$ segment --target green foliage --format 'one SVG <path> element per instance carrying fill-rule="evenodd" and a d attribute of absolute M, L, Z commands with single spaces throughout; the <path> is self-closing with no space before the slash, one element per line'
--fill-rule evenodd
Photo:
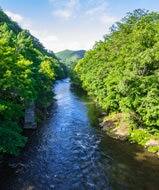
<path fill-rule="evenodd" d="M 146 129 L 142 129 L 142 128 L 140 129 L 134 129 L 130 131 L 130 134 L 128 138 L 130 141 L 141 145 L 145 147 L 147 147 L 148 151 L 154 153 L 159 152 L 159 132 L 156 130 L 152 131 L 152 130 L 150 131 Z"/>
<path fill-rule="evenodd" d="M 93 49 L 87 52 L 82 60 L 79 61 L 75 68 L 75 71 L 82 82 L 83 88 L 87 90 L 90 95 L 94 97 L 94 98 L 107 113 L 120 112 L 130 113 L 135 116 L 134 118 L 137 125 L 146 129 L 148 128 L 151 130 L 155 129 L 159 131 L 159 13 L 151 12 L 140 10 L 136 10 L 132 13 L 129 13 L 121 22 L 117 22 L 111 29 L 110 34 L 105 36 L 103 41 L 96 43 Z M 133 137 L 140 139 L 140 131 Z M 147 134 L 143 133 L 144 137 L 141 138 L 145 139 Z M 139 140 L 142 145 L 142 140 Z"/>
<path fill-rule="evenodd" d="M 27 139 L 21 135 L 22 131 L 20 129 L 24 119 L 24 112 L 27 101 L 34 101 L 37 107 L 40 108 L 47 107 L 52 96 L 52 84 L 55 79 L 60 77 L 64 75 L 64 72 L 58 60 L 55 56 L 53 52 L 50 52 L 45 49 L 40 42 L 27 31 L 20 28 L 17 23 L 11 21 L 5 13 L 0 9 L 0 73 L 0 153 L 4 153 L 17 154 L 20 147 L 23 147 Z"/>
<path fill-rule="evenodd" d="M 152 146 L 148 148 L 148 151 L 154 153 L 159 152 L 159 146 Z"/>
<path fill-rule="evenodd" d="M 16 123 L 4 121 L 6 122 L 2 123 L 1 122 L 0 131 L 0 152 L 3 153 L 8 153 L 16 155 L 19 153 L 20 148 L 21 148 L 25 145 L 27 138 L 19 134 L 22 132 L 22 131 L 18 125 Z"/>
<path fill-rule="evenodd" d="M 129 138 L 130 141 L 135 142 L 139 144 L 144 146 L 146 143 L 151 137 L 151 135 L 146 131 L 142 129 L 138 129 L 131 131 Z"/>

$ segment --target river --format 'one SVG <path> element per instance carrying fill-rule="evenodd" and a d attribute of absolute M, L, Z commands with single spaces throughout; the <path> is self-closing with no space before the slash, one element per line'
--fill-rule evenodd
<path fill-rule="evenodd" d="M 57 82 L 54 87 L 55 97 L 56 101 L 52 107 L 50 115 L 37 130 L 31 132 L 31 136 L 27 145 L 19 157 L 10 162 L 9 167 L 6 163 L 0 169 L 0 190 L 48 190 L 52 189 L 59 190 L 159 190 L 159 160 L 148 153 L 138 146 L 112 139 L 101 131 L 97 126 L 98 113 L 94 105 L 85 95 L 81 96 L 77 95 L 70 87 L 70 82 L 68 78 Z"/>

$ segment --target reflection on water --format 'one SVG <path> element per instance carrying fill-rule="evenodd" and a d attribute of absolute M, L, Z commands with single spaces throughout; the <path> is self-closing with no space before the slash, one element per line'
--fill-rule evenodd
<path fill-rule="evenodd" d="M 70 90 L 70 83 L 68 79 L 59 82 L 55 86 L 56 102 L 52 108 L 52 111 L 50 116 L 39 129 L 31 133 L 31 137 L 29 142 L 22 154 L 16 159 L 12 159 L 10 166 L 4 165 L 0 171 L 0 189 L 5 190 L 33 190 L 31 189 L 44 190 L 54 189 L 61 190 L 79 190 L 114 190 L 125 190 L 129 189 L 140 190 L 159 190 L 159 159 L 151 157 L 151 154 L 145 152 L 139 147 L 118 141 L 111 138 L 104 134 L 95 126 L 97 119 L 97 112 L 92 102 L 84 97 L 80 97 Z"/>

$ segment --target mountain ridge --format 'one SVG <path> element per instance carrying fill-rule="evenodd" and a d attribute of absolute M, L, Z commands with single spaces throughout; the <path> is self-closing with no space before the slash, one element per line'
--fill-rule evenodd
<path fill-rule="evenodd" d="M 78 60 L 83 58 L 86 51 L 84 50 L 77 50 L 73 51 L 75 50 L 69 50 L 68 49 L 55 53 L 56 57 L 68 67 L 70 67 L 72 64 L 73 63 L 77 61 L 78 61 Z"/>

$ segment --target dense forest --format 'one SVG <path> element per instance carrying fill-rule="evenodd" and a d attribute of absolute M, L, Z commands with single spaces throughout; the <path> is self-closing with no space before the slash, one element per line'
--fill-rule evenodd
<path fill-rule="evenodd" d="M 87 52 L 84 58 L 76 65 L 75 70 L 76 73 L 82 82 L 82 86 L 106 112 L 107 116 L 105 119 L 118 117 L 120 113 L 129 126 L 129 140 L 140 144 L 146 146 L 146 143 L 152 139 L 156 146 L 150 146 L 149 150 L 156 153 L 159 149 L 159 145 L 158 141 L 159 137 L 159 14 L 155 12 L 150 12 L 139 9 L 127 14 L 121 21 L 114 24 L 111 28 L 110 34 L 104 36 L 104 40 L 96 43 L 93 49 Z"/>
<path fill-rule="evenodd" d="M 35 102 L 36 107 L 36 111 L 38 114 L 42 110 L 48 107 L 51 102 L 53 94 L 52 89 L 52 85 L 55 79 L 64 77 L 63 67 L 55 56 L 53 52 L 47 51 L 39 41 L 34 37 L 28 31 L 21 29 L 17 23 L 12 21 L 1 9 L 0 11 L 0 78 L 0 153 L 18 154 L 19 148 L 24 146 L 27 139 L 22 134 L 22 127 L 24 123 L 24 114 L 26 106 L 30 102 Z M 37 121 L 39 117 L 37 113 Z"/>

